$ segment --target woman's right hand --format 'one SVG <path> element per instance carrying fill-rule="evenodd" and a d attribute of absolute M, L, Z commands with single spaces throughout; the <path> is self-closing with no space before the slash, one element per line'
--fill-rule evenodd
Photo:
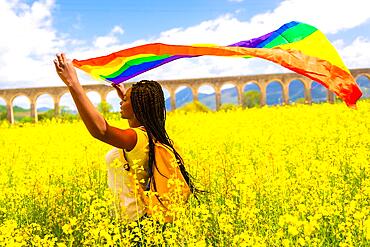
<path fill-rule="evenodd" d="M 115 88 L 120 99 L 123 100 L 125 93 L 126 95 L 126 90 L 127 90 L 124 85 L 123 83 L 117 84 L 112 83 L 111 85 Z"/>
<path fill-rule="evenodd" d="M 76 71 L 73 65 L 71 60 L 67 59 L 64 53 L 62 53 L 56 55 L 56 59 L 54 59 L 54 64 L 58 75 L 66 85 L 70 87 L 80 83 L 79 82 Z"/>

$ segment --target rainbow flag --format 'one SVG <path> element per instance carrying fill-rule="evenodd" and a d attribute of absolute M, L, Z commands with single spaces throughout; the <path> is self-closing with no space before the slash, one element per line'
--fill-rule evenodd
<path fill-rule="evenodd" d="M 356 102 L 362 95 L 361 91 L 348 69 L 345 65 L 335 49 L 322 32 L 316 28 L 307 24 L 298 22 L 291 22 L 286 24 L 274 31 L 257 38 L 240 42 L 226 46 L 210 45 L 173 45 L 158 43 L 153 43 L 134 47 L 122 50 L 105 56 L 93 58 L 85 60 L 73 60 L 74 66 L 86 72 L 95 78 L 102 79 L 111 83 L 118 84 L 147 71 L 181 58 L 188 58 L 208 55 L 209 56 L 223 56 L 243 58 L 247 58 L 256 57 L 271 61 L 320 83 L 340 97 L 349 106 L 355 106 Z"/>

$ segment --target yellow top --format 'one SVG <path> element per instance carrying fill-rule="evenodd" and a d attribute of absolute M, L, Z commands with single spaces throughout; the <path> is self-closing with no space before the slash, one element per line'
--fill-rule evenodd
<path fill-rule="evenodd" d="M 146 171 L 148 167 L 149 149 L 148 137 L 146 132 L 141 130 L 138 128 L 131 128 L 137 133 L 137 142 L 134 148 L 128 152 L 122 149 L 114 148 L 106 154 L 106 159 L 108 174 L 108 185 L 109 187 L 117 198 L 119 202 L 119 208 L 122 219 L 129 222 L 137 220 L 145 214 L 145 205 L 140 196 L 141 195 L 135 195 L 135 191 L 132 187 L 131 178 L 136 175 L 136 179 L 142 183 L 144 189 L 149 177 Z"/>

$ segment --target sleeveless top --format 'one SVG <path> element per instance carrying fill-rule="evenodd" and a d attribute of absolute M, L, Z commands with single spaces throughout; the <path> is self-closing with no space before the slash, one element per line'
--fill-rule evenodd
<path fill-rule="evenodd" d="M 108 186 L 116 197 L 118 199 L 119 211 L 122 220 L 129 222 L 137 220 L 145 214 L 145 205 L 139 195 L 135 195 L 134 191 L 131 187 L 129 173 L 137 175 L 137 181 L 138 179 L 144 190 L 150 176 L 147 174 L 149 153 L 149 142 L 147 133 L 139 128 L 131 128 L 137 133 L 137 142 L 134 148 L 130 151 L 114 148 L 106 154 L 106 159 L 108 174 Z M 124 160 L 126 159 L 128 163 Z"/>

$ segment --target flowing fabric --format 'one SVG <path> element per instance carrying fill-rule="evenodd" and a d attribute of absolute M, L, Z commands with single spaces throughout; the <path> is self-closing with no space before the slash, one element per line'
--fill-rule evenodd
<path fill-rule="evenodd" d="M 322 32 L 316 28 L 307 24 L 298 22 L 291 22 L 286 24 L 274 31 L 257 38 L 236 43 L 227 46 L 209 45 L 173 45 L 158 43 L 153 43 L 134 47 L 126 49 L 104 56 L 83 60 L 73 60 L 74 66 L 86 72 L 95 78 L 102 79 L 111 83 L 118 84 L 145 72 L 175 60 L 182 58 L 189 58 L 201 56 L 219 56 L 243 58 L 258 57 L 273 62 L 320 83 L 341 98 L 348 106 L 355 107 L 356 102 L 362 95 L 361 91 L 348 69 L 343 62 L 336 50 Z"/>

